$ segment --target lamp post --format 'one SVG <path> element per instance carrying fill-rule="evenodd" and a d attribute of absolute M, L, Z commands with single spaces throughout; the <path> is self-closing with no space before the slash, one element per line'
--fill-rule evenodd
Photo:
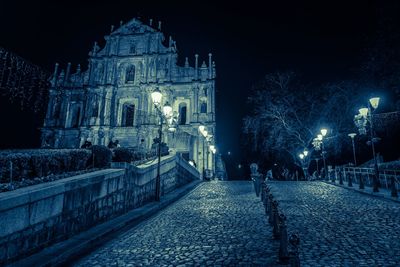
<path fill-rule="evenodd" d="M 160 201 L 161 191 L 160 165 L 161 163 L 161 153 L 162 133 L 162 129 L 164 118 L 168 119 L 171 115 L 172 111 L 172 107 L 168 104 L 168 101 L 164 106 L 164 107 L 161 106 L 162 94 L 157 87 L 151 94 L 152 101 L 156 110 L 158 115 L 159 115 L 160 121 L 158 132 L 158 144 L 157 155 L 158 159 L 157 168 L 156 185 L 155 192 L 155 201 Z"/>
<path fill-rule="evenodd" d="M 326 136 L 327 132 L 327 129 L 324 128 L 320 130 L 321 134 L 318 134 L 317 137 L 320 142 L 321 142 L 321 146 L 322 150 L 321 152 L 323 160 L 324 169 L 323 176 L 324 174 L 323 178 L 326 179 L 327 175 L 326 160 L 325 156 L 326 152 L 324 146 L 323 137 Z"/>
<path fill-rule="evenodd" d="M 300 153 L 299 156 L 299 157 L 301 161 L 302 168 L 303 170 L 304 176 L 306 176 L 306 173 L 304 165 L 304 160 L 306 156 L 304 153 Z M 298 177 L 295 178 L 298 180 Z"/>
<path fill-rule="evenodd" d="M 199 131 L 200 133 L 203 137 L 203 145 L 202 152 L 203 172 L 202 170 L 203 175 L 203 179 L 205 179 L 205 141 L 207 137 L 208 133 L 205 126 L 204 125 L 200 125 L 199 127 Z"/>
<path fill-rule="evenodd" d="M 372 116 L 372 113 L 378 108 L 380 99 L 379 97 L 374 97 L 369 99 L 368 106 L 367 108 L 359 108 L 359 114 L 355 116 L 355 123 L 359 130 L 361 134 L 366 134 L 366 126 L 369 121 L 370 134 L 372 151 L 373 155 L 374 163 L 374 167 L 373 188 L 373 192 L 379 192 L 379 169 L 375 149 L 374 140 L 375 142 L 374 132 L 374 128 Z M 397 190 L 395 193 L 392 188 L 392 195 L 396 193 L 397 195 Z"/>
<path fill-rule="evenodd" d="M 209 148 L 212 154 L 212 171 L 214 177 L 215 175 L 215 156 L 216 150 L 215 145 L 210 145 Z"/>
<path fill-rule="evenodd" d="M 355 146 L 354 139 L 356 135 L 356 133 L 351 133 L 347 135 L 351 138 L 352 142 L 353 156 L 354 161 L 354 165 L 355 167 L 357 166 L 356 155 L 355 150 Z"/>

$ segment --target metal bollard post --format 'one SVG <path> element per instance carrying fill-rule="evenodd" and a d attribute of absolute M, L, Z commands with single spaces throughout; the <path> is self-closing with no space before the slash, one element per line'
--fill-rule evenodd
<path fill-rule="evenodd" d="M 286 223 L 286 217 L 283 213 L 279 214 L 280 234 L 280 241 L 279 256 L 279 260 L 278 262 L 282 264 L 287 264 L 289 259 L 288 246 L 287 228 Z"/>
<path fill-rule="evenodd" d="M 289 239 L 289 242 L 291 246 L 290 257 L 290 266 L 293 267 L 300 267 L 299 250 L 300 239 L 298 235 L 296 234 L 292 234 Z"/>
<path fill-rule="evenodd" d="M 279 223 L 278 207 L 278 203 L 276 200 L 274 201 L 273 202 L 272 208 L 273 212 L 273 221 L 272 219 L 273 225 L 273 237 L 274 239 L 278 239 L 280 238 Z"/>
<path fill-rule="evenodd" d="M 343 179 L 342 172 L 343 171 L 339 170 L 339 184 L 342 185 L 343 185 Z"/>
<path fill-rule="evenodd" d="M 359 189 L 365 189 L 364 182 L 364 178 L 363 180 L 362 174 L 358 173 L 360 174 L 356 174 L 359 176 Z"/>
<path fill-rule="evenodd" d="M 272 194 L 269 195 L 268 210 L 268 214 L 269 212 L 268 217 L 269 215 L 268 219 L 268 221 L 272 226 L 273 220 L 273 202 L 274 202 Z"/>
<path fill-rule="evenodd" d="M 347 173 L 348 182 L 348 186 L 350 187 L 354 186 L 352 184 L 352 178 L 350 173 Z"/>
<path fill-rule="evenodd" d="M 391 176 L 391 196 L 395 198 L 399 197 L 398 196 L 398 192 L 397 191 L 395 177 L 393 176 Z"/>
<path fill-rule="evenodd" d="M 265 184 L 263 181 L 261 184 L 261 201 L 264 202 L 265 194 Z"/>

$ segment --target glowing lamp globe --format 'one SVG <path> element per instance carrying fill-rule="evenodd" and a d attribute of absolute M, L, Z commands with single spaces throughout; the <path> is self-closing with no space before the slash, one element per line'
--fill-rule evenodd
<path fill-rule="evenodd" d="M 368 108 L 360 108 L 359 110 L 359 114 L 365 118 L 366 116 L 367 118 L 368 112 Z"/>
<path fill-rule="evenodd" d="M 326 136 L 326 135 L 328 131 L 326 128 L 322 128 L 321 131 L 322 136 Z"/>
<path fill-rule="evenodd" d="M 153 104 L 157 106 L 161 104 L 162 94 L 158 88 L 154 90 L 151 94 L 151 96 Z"/>
<path fill-rule="evenodd" d="M 380 99 L 379 97 L 372 97 L 374 98 L 370 98 L 369 101 L 371 105 L 374 109 L 378 108 Z"/>
<path fill-rule="evenodd" d="M 303 153 L 305 157 L 308 155 L 308 151 L 306 150 L 305 149 Z"/>
<path fill-rule="evenodd" d="M 318 140 L 321 141 L 323 140 L 323 135 L 322 134 L 318 134 L 317 137 Z"/>
<path fill-rule="evenodd" d="M 168 118 L 172 116 L 172 108 L 169 104 L 168 102 L 164 105 L 163 110 L 163 112 L 164 116 Z"/>
<path fill-rule="evenodd" d="M 200 125 L 199 128 L 199 132 L 202 133 L 204 132 L 205 128 L 205 126 L 204 125 Z"/>
<path fill-rule="evenodd" d="M 299 154 L 300 159 L 304 159 L 304 154 Z"/>
<path fill-rule="evenodd" d="M 206 130 L 205 130 L 200 133 L 204 136 L 202 137 L 207 137 L 208 133 Z"/>

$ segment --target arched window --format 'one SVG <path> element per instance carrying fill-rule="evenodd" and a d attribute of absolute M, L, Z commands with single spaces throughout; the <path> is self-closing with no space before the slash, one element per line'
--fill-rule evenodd
<path fill-rule="evenodd" d="M 98 96 L 94 94 L 92 97 L 92 112 L 91 117 L 98 117 L 99 109 L 99 105 L 97 97 Z"/>
<path fill-rule="evenodd" d="M 128 67 L 126 71 L 126 82 L 133 82 L 135 78 L 135 69 L 134 65 L 132 65 Z"/>
<path fill-rule="evenodd" d="M 187 120 L 187 107 L 186 103 L 180 103 L 179 106 L 179 125 L 185 125 Z"/>
<path fill-rule="evenodd" d="M 129 49 L 129 53 L 131 54 L 135 54 L 136 50 L 136 48 L 134 44 L 131 44 Z"/>
<path fill-rule="evenodd" d="M 206 102 L 202 102 L 201 105 L 200 112 L 203 113 L 207 113 L 207 103 Z"/>
<path fill-rule="evenodd" d="M 126 103 L 126 104 L 123 105 L 122 122 L 122 126 L 125 127 L 132 127 L 134 124 L 134 119 L 135 105 Z"/>
<path fill-rule="evenodd" d="M 56 102 L 53 107 L 53 118 L 55 119 L 59 119 L 60 115 L 60 109 L 61 109 L 59 101 L 56 100 Z"/>
<path fill-rule="evenodd" d="M 76 105 L 74 105 L 72 106 L 72 110 L 71 127 L 74 128 L 75 128 L 79 127 L 80 111 L 80 107 Z"/>

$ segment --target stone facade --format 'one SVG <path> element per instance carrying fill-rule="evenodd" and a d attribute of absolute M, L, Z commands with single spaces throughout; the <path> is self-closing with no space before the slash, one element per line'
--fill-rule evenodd
<path fill-rule="evenodd" d="M 75 148 L 80 146 L 88 139 L 94 144 L 106 145 L 112 140 L 119 140 L 121 146 L 135 147 L 140 145 L 149 148 L 157 136 L 159 122 L 151 98 L 151 93 L 157 88 L 163 93 L 163 104 L 168 102 L 179 115 L 179 128 L 174 134 L 165 130 L 164 141 L 177 152 L 183 153 L 187 159 L 195 160 L 199 171 L 203 166 L 202 142 L 197 127 L 202 124 L 206 126 L 209 133 L 215 136 L 215 64 L 210 53 L 206 62 L 199 63 L 199 55 L 195 55 L 194 67 L 190 66 L 187 57 L 184 66 L 177 66 L 178 55 L 175 41 L 170 37 L 166 42 L 159 23 L 157 29 L 134 18 L 116 29 L 112 28 L 110 34 L 105 36 L 105 45 L 101 49 L 96 42 L 89 53 L 88 68 L 85 72 L 78 66 L 73 74 L 70 62 L 65 70 L 60 70 L 57 63 L 51 82 L 49 105 L 42 132 L 42 144 L 58 148 Z M 213 161 L 209 159 L 208 169 L 213 169 Z"/>

